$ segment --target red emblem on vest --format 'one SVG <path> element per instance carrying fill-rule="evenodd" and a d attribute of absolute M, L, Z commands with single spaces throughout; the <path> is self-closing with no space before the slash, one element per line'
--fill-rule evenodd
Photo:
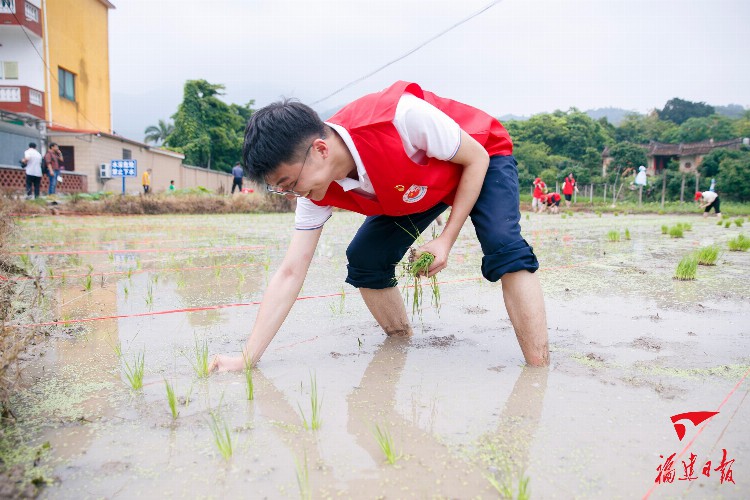
<path fill-rule="evenodd" d="M 404 203 L 414 203 L 420 201 L 424 197 L 427 192 L 427 187 L 414 184 L 404 193 L 403 198 Z"/>

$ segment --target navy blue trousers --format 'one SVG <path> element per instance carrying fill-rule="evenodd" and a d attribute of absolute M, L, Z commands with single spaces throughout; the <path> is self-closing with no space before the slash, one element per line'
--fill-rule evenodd
<path fill-rule="evenodd" d="M 488 281 L 497 282 L 504 274 L 524 270 L 534 272 L 540 267 L 533 250 L 521 236 L 520 227 L 519 190 L 516 162 L 513 156 L 492 156 L 480 194 L 470 216 L 484 255 L 482 262 L 482 274 Z M 422 232 L 449 206 L 441 203 L 423 212 L 405 216 L 392 216 L 380 215 L 367 217 L 347 249 L 348 271 L 346 282 L 356 287 L 380 289 L 396 286 L 397 282 L 395 277 L 396 267 L 414 241 L 416 235 Z"/>

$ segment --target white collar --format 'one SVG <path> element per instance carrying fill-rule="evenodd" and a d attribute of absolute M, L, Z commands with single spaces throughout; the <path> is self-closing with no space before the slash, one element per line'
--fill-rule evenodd
<path fill-rule="evenodd" d="M 354 160 L 357 170 L 358 180 L 347 177 L 339 180 L 335 180 L 342 188 L 346 192 L 355 189 L 361 189 L 367 191 L 371 191 L 372 189 L 370 181 L 359 154 L 349 133 L 346 129 L 336 124 L 325 122 L 325 124 L 329 126 L 337 132 L 342 139 L 349 150 Z"/>

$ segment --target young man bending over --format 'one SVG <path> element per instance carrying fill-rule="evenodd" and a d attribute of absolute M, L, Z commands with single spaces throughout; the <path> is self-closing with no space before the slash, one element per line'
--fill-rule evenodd
<path fill-rule="evenodd" d="M 395 278 L 396 266 L 415 239 L 401 228 L 417 228 L 422 231 L 449 206 L 453 208 L 440 236 L 417 249 L 436 255 L 427 275 L 432 276 L 447 267 L 449 254 L 467 217 L 471 217 L 484 255 L 481 268 L 483 276 L 491 282 L 501 281 L 505 305 L 527 364 L 541 366 L 549 364 L 548 338 L 543 294 L 536 274 L 539 264 L 529 244 L 521 237 L 517 170 L 509 135 L 500 122 L 476 108 L 423 91 L 418 85 L 400 81 L 380 92 L 367 95 L 347 105 L 324 124 L 310 107 L 294 101 L 277 102 L 254 113 L 247 127 L 243 155 L 248 177 L 267 186 L 268 191 L 298 199 L 295 224 L 296 228 L 283 262 L 269 283 L 243 354 L 255 365 L 283 323 L 301 289 L 325 222 L 336 207 L 368 215 L 349 245 L 346 282 L 358 288 L 371 313 L 387 335 L 406 336 L 413 334 Z M 211 365 L 212 370 L 240 370 L 244 367 L 243 356 L 217 355 Z"/>

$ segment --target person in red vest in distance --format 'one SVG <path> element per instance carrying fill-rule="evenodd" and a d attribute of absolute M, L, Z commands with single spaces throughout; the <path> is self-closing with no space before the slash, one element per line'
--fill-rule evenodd
<path fill-rule="evenodd" d="M 540 198 L 541 206 L 540 213 L 545 211 L 546 208 L 549 207 L 552 214 L 558 214 L 561 198 L 560 194 L 556 192 L 545 194 Z"/>
<path fill-rule="evenodd" d="M 546 185 L 538 176 L 533 183 L 534 188 L 532 196 L 532 211 L 541 212 L 543 208 L 543 204 L 540 198 L 546 193 L 547 187 Z"/>
<path fill-rule="evenodd" d="M 577 184 L 572 172 L 567 176 L 565 177 L 562 191 L 565 198 L 566 207 L 570 207 L 570 205 L 574 192 L 578 192 Z"/>
<path fill-rule="evenodd" d="M 505 305 L 527 364 L 543 367 L 549 363 L 548 335 L 543 294 L 537 274 L 538 260 L 520 233 L 519 191 L 516 165 L 508 132 L 495 118 L 475 108 L 422 90 L 417 84 L 400 81 L 382 91 L 356 99 L 324 123 L 309 106 L 290 100 L 274 103 L 255 112 L 247 125 L 242 155 L 247 175 L 254 181 L 265 184 L 270 192 L 298 198 L 294 232 L 282 264 L 270 281 L 242 355 L 216 355 L 212 361 L 211 371 L 242 370 L 245 358 L 256 364 L 285 320 L 302 287 L 322 231 L 333 206 L 367 215 L 346 251 L 348 261 L 346 282 L 358 288 L 372 315 L 388 336 L 411 336 L 412 330 L 395 276 L 395 268 L 416 237 L 403 228 L 425 229 L 451 205 L 452 211 L 440 235 L 417 249 L 417 255 L 428 251 L 436 256 L 427 276 L 434 275 L 447 267 L 449 254 L 467 217 L 471 217 L 484 255 L 480 271 L 491 282 L 501 281 Z"/>

